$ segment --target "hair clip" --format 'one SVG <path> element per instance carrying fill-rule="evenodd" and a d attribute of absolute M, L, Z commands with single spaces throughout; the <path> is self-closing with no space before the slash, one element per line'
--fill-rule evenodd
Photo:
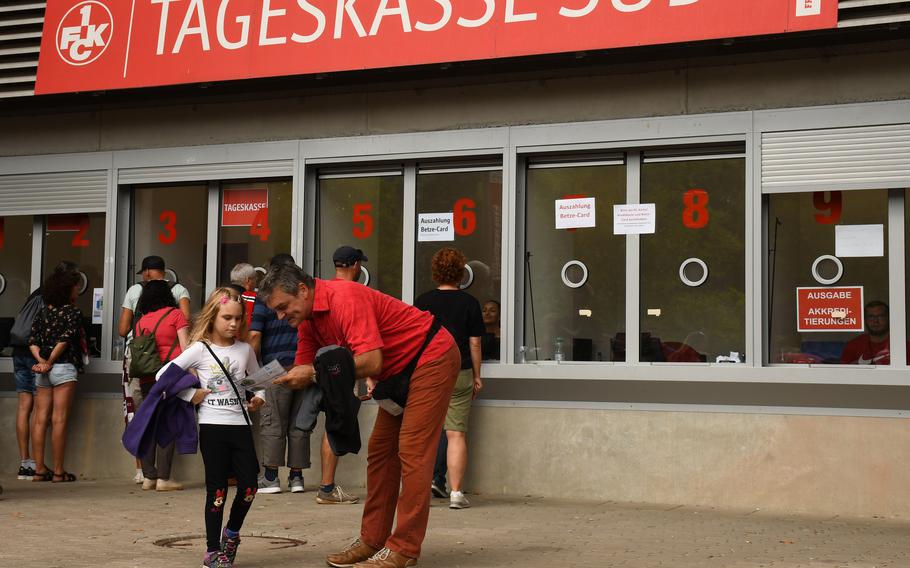
<path fill-rule="evenodd" d="M 220 302 L 222 305 L 227 303 L 229 299 L 229 296 L 227 295 L 223 295 L 221 298 Z"/>

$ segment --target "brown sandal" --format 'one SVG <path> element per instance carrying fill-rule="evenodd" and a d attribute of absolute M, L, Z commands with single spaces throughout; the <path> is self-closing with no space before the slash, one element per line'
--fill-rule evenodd
<path fill-rule="evenodd" d="M 74 482 L 77 480 L 76 476 L 68 472 L 64 471 L 60 474 L 52 473 L 52 483 Z"/>

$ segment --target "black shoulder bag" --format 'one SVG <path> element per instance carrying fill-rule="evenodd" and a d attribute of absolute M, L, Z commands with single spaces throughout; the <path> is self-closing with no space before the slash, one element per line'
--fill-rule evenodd
<path fill-rule="evenodd" d="M 231 375 L 211 348 L 206 341 L 201 341 L 205 346 L 211 355 L 216 361 L 231 385 L 240 403 L 241 409 L 248 426 L 252 427 L 251 421 L 246 409 L 243 404 L 245 397 L 241 396 L 237 387 Z"/>
<path fill-rule="evenodd" d="M 432 324 L 422 345 L 414 357 L 402 371 L 389 377 L 385 380 L 378 383 L 374 388 L 372 397 L 376 400 L 390 399 L 401 407 L 405 408 L 408 396 L 411 377 L 416 369 L 417 364 L 428 345 L 442 326 L 438 318 L 434 317 Z"/>

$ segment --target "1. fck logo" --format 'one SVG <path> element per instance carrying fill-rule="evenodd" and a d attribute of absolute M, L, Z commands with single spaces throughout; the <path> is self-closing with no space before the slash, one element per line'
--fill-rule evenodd
<path fill-rule="evenodd" d="M 61 20 L 56 35 L 58 53 L 66 63 L 77 66 L 86 65 L 100 57 L 110 43 L 113 31 L 113 19 L 111 13 L 105 5 L 95 0 L 89 0 L 80 3 L 70 9 Z"/>

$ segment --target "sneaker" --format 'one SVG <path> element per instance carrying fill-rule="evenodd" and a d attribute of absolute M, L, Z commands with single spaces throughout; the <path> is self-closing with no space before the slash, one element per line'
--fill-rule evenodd
<path fill-rule="evenodd" d="M 263 494 L 276 494 L 282 492 L 278 476 L 270 482 L 264 475 L 260 475 L 258 479 L 258 493 Z"/>
<path fill-rule="evenodd" d="M 133 482 L 137 484 L 142 484 L 144 480 L 144 477 L 141 470 L 137 470 L 135 476 L 134 474 Z"/>
<path fill-rule="evenodd" d="M 444 484 L 440 485 L 435 482 L 431 482 L 431 492 L 434 497 L 441 498 L 448 498 L 449 494 L 446 490 Z"/>
<path fill-rule="evenodd" d="M 316 502 L 319 504 L 354 504 L 359 501 L 359 497 L 349 494 L 340 485 L 336 484 L 332 492 L 328 493 L 319 490 L 316 497 Z"/>
<path fill-rule="evenodd" d="M 152 490 L 156 489 L 158 479 L 144 479 L 142 482 L 142 490 L 145 491 Z"/>
<path fill-rule="evenodd" d="M 415 568 L 417 565 L 417 559 L 408 557 L 384 547 L 367 560 L 356 564 L 353 568 Z"/>
<path fill-rule="evenodd" d="M 365 544 L 359 538 L 355 540 L 339 553 L 330 555 L 326 557 L 326 561 L 329 566 L 336 568 L 352 568 L 356 563 L 366 561 L 379 551 L 377 549 Z"/>
<path fill-rule="evenodd" d="M 232 568 L 232 562 L 223 551 L 215 551 L 213 552 L 208 552 L 204 555 L 202 567 L 205 568 Z"/>
<path fill-rule="evenodd" d="M 452 491 L 450 494 L 450 502 L 449 509 L 461 509 L 468 508 L 471 506 L 470 502 L 463 492 L 459 491 Z"/>
<path fill-rule="evenodd" d="M 35 474 L 34 468 L 25 466 L 20 466 L 17 476 L 17 480 L 32 480 Z"/>
<path fill-rule="evenodd" d="M 288 486 L 291 493 L 301 493 L 305 491 L 304 483 L 304 479 L 302 475 L 297 476 L 289 476 L 288 481 Z"/>
<path fill-rule="evenodd" d="M 227 537 L 226 528 L 222 531 L 221 544 L 221 550 L 231 563 L 232 565 L 235 560 L 238 548 L 241 541 L 239 534 L 236 538 Z"/>
<path fill-rule="evenodd" d="M 157 491 L 176 491 L 183 490 L 184 486 L 179 482 L 168 479 L 160 479 L 160 477 L 157 481 L 156 488 Z"/>

